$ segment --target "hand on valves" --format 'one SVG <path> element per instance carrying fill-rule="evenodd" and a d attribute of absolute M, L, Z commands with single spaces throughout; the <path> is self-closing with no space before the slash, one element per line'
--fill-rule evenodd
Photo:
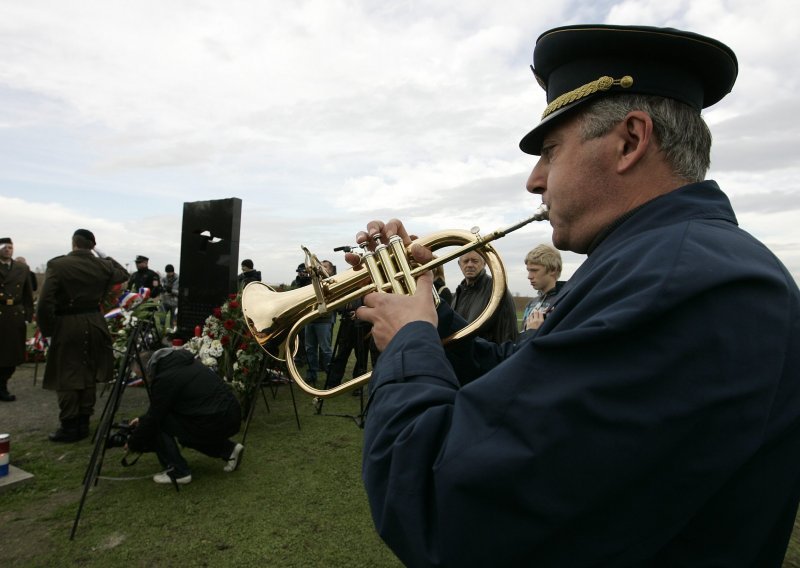
<path fill-rule="evenodd" d="M 364 305 L 357 309 L 355 317 L 373 324 L 372 335 L 379 350 L 384 350 L 393 337 L 403 326 L 414 321 L 427 321 L 435 327 L 438 323 L 438 319 L 432 293 L 433 274 L 429 271 L 417 278 L 417 288 L 414 295 L 408 295 L 374 292 L 364 296 Z M 408 233 L 400 220 L 392 219 L 386 223 L 376 220 L 369 222 L 366 231 L 359 232 L 355 238 L 358 244 L 366 243 L 369 250 L 373 250 L 380 243 L 387 244 L 390 237 L 397 235 L 401 237 L 406 248 L 412 243 L 413 238 Z M 432 259 L 433 255 L 429 248 L 419 245 L 413 245 L 410 250 L 415 261 L 423 265 Z M 359 265 L 361 256 L 348 252 L 345 256 L 347 262 L 355 267 Z"/>

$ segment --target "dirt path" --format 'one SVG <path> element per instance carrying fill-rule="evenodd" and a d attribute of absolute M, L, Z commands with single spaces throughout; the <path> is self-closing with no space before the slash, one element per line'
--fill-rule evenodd
<path fill-rule="evenodd" d="M 58 428 L 58 407 L 55 392 L 42 389 L 42 378 L 45 364 L 39 364 L 38 368 L 33 364 L 25 364 L 18 367 L 8 384 L 9 391 L 17 396 L 17 400 L 13 402 L 0 402 L 0 433 L 10 433 L 12 437 L 12 448 L 15 441 L 23 440 L 30 436 L 46 438 L 47 434 Z M 126 408 L 141 408 L 142 403 L 146 405 L 146 393 L 144 388 L 127 388 L 124 394 L 117 416 L 133 417 L 125 412 Z M 92 422 L 94 428 L 106 403 L 106 397 L 101 395 L 103 387 L 98 384 L 98 398 Z"/>

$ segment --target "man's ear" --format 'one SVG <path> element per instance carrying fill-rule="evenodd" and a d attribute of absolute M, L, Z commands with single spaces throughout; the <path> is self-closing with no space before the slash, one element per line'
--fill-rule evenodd
<path fill-rule="evenodd" d="M 641 162 L 653 143 L 653 122 L 649 114 L 643 111 L 635 110 L 628 113 L 617 127 L 620 143 L 620 153 L 617 160 L 617 174 L 625 173 Z"/>

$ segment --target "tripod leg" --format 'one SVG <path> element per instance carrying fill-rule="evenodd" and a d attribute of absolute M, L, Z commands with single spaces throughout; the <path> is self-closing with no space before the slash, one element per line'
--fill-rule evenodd
<path fill-rule="evenodd" d="M 249 405 L 247 417 L 245 422 L 245 426 L 242 438 L 242 444 L 244 444 L 248 433 L 250 423 L 254 413 L 255 401 L 253 400 Z M 260 389 L 260 385 L 258 388 Z"/>
<path fill-rule="evenodd" d="M 258 380 L 252 392 L 252 396 L 251 396 L 241 443 L 244 445 L 245 443 L 251 421 L 254 414 L 257 398 L 257 392 L 261 392 L 263 396 L 263 380 L 265 372 L 264 371 L 267 365 L 266 357 L 262 357 L 262 362 L 259 368 Z M 269 412 L 269 406 L 267 402 L 267 408 Z"/>
<path fill-rule="evenodd" d="M 293 388 L 293 383 L 291 380 L 289 383 L 289 387 L 292 399 L 295 416 L 298 429 L 301 429 L 300 421 L 298 412 L 296 402 L 295 396 Z"/>
<path fill-rule="evenodd" d="M 84 487 L 76 516 L 70 534 L 69 540 L 73 540 L 81 514 L 83 510 L 87 494 L 91 486 L 95 485 L 101 471 L 109 433 L 114 421 L 114 417 L 120 405 L 132 355 L 137 345 L 136 341 L 140 327 L 136 326 L 133 330 L 128 340 L 124 361 L 115 381 L 95 435 L 95 443 L 91 457 L 84 476 L 83 483 Z"/>
<path fill-rule="evenodd" d="M 261 393 L 263 399 L 267 409 L 267 413 L 271 412 L 269 405 L 268 400 L 264 391 L 264 387 L 262 383 L 262 387 L 259 389 Z M 270 384 L 270 389 L 274 388 Z M 274 397 L 274 390 L 273 392 L 273 399 Z"/>
<path fill-rule="evenodd" d="M 275 393 L 271 378 L 265 385 L 265 379 L 269 372 L 270 363 L 267 357 L 263 357 L 261 365 L 259 367 L 259 391 L 261 394 L 265 404 L 268 414 L 271 410 L 264 389 L 268 388 L 272 391 L 273 399 L 275 398 Z"/>

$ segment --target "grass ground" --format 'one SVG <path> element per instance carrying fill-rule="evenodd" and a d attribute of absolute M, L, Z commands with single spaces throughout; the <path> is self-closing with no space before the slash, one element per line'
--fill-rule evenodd
<path fill-rule="evenodd" d="M 310 398 L 294 387 L 301 427 L 297 427 L 289 386 L 280 386 L 275 394 L 265 391 L 269 407 L 259 398 L 247 436 L 245 455 L 239 471 L 224 474 L 223 463 L 187 449 L 184 453 L 193 470 L 193 481 L 177 492 L 170 486 L 158 486 L 150 479 L 160 468 L 153 454 L 146 454 L 132 467 L 121 466 L 122 449 L 107 450 L 100 479 L 87 495 L 74 540 L 69 539 L 83 488 L 82 480 L 94 446 L 89 441 L 63 445 L 50 443 L 45 436 L 56 424 L 55 394 L 32 385 L 33 366 L 20 366 L 11 384 L 19 399 L 0 408 L 1 413 L 13 406 L 19 420 L 9 420 L 9 412 L 0 415 L 0 431 L 12 433 L 12 464 L 34 475 L 34 479 L 0 493 L 0 565 L 32 567 L 201 566 L 343 566 L 388 567 L 401 565 L 374 532 L 360 476 L 362 431 L 353 419 L 331 414 L 356 415 L 360 412 L 360 398 L 347 395 L 325 401 L 322 415 L 316 415 Z M 128 418 L 139 414 L 147 405 L 145 389 L 127 388 L 117 417 Z M 99 418 L 105 399 L 100 399 L 93 426 Z"/>

